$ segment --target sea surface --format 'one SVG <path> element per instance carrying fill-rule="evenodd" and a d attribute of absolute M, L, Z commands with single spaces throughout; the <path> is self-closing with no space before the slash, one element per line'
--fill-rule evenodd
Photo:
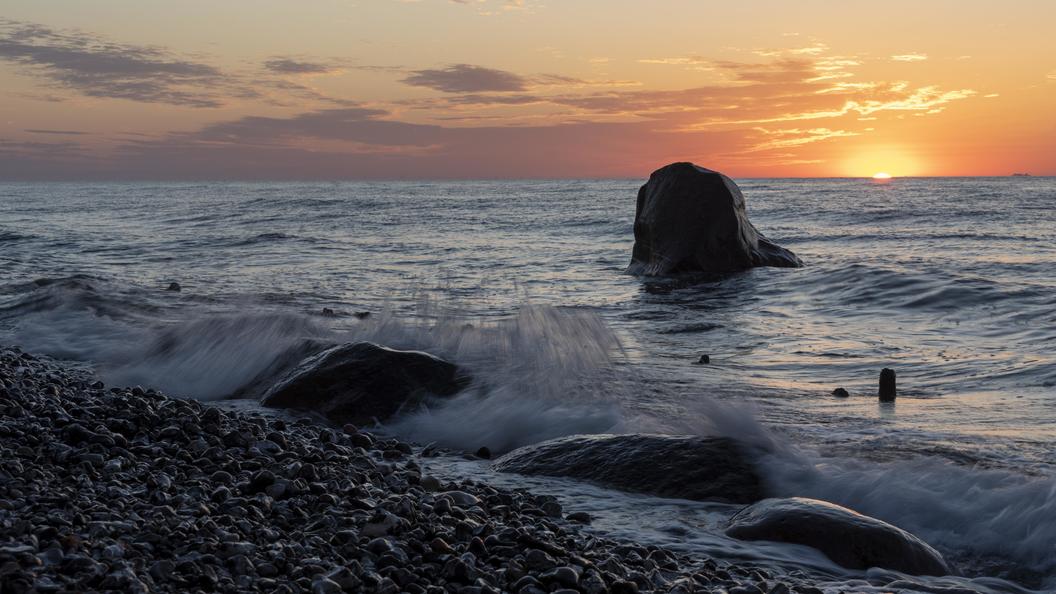
<path fill-rule="evenodd" d="M 494 475 L 485 464 L 455 457 L 430 461 L 434 472 L 473 476 L 558 494 L 568 509 L 585 509 L 598 517 L 592 530 L 807 574 L 836 589 L 963 588 L 985 591 L 1056 590 L 1056 178 L 870 179 L 737 179 L 757 229 L 804 260 L 804 269 L 761 268 L 728 276 L 645 279 L 627 275 L 637 180 L 332 183 L 184 183 L 0 184 L 0 341 L 89 366 L 108 383 L 157 387 L 171 394 L 216 401 L 235 390 L 302 338 L 373 340 L 391 347 L 428 350 L 465 366 L 477 378 L 473 391 L 444 405 L 409 413 L 383 429 L 423 442 L 473 451 L 484 445 L 499 453 L 551 437 L 584 432 L 648 432 L 726 435 L 767 444 L 774 453 L 766 477 L 775 493 L 823 498 L 896 524 L 932 543 L 956 565 L 964 577 L 902 579 L 887 573 L 843 571 L 807 548 L 733 542 L 721 535 L 729 507 L 624 495 L 573 482 Z M 884 366 L 898 374 L 899 396 L 895 404 L 877 403 L 877 377 Z M 837 386 L 852 393 L 846 400 L 830 395 Z"/>

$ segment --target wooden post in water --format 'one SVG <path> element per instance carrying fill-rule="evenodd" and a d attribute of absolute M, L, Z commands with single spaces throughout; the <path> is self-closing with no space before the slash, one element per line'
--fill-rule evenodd
<path fill-rule="evenodd" d="M 879 381 L 879 400 L 882 402 L 894 402 L 896 398 L 896 376 L 895 371 L 889 368 L 883 368 L 880 374 Z"/>

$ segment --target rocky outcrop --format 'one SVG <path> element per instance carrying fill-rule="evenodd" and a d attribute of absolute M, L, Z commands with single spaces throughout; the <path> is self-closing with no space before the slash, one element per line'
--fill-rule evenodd
<path fill-rule="evenodd" d="M 371 343 L 361 342 L 330 347 L 309 357 L 267 389 L 260 401 L 266 406 L 318 412 L 334 422 L 363 424 L 384 420 L 404 409 L 419 404 L 428 396 L 452 396 L 466 386 L 470 380 L 454 364 L 424 352 L 394 350 Z"/>
<path fill-rule="evenodd" d="M 741 540 L 764 540 L 800 544 L 818 549 L 837 564 L 850 569 L 885 568 L 913 575 L 945 575 L 951 572 L 940 553 L 910 533 L 879 520 L 828 502 L 803 498 L 783 499 L 766 499 L 743 510 L 732 518 L 725 534 Z"/>
<path fill-rule="evenodd" d="M 634 229 L 635 242 L 628 272 L 650 276 L 697 272 L 716 273 L 739 271 L 759 266 L 798 267 L 803 264 L 794 253 L 771 242 L 755 229 L 747 216 L 744 197 L 735 183 L 723 174 L 688 163 L 675 163 L 655 171 L 638 192 Z"/>
<path fill-rule="evenodd" d="M 627 435 L 587 435 L 562 438 L 518 449 L 497 460 L 493 466 L 500 471 L 524 474 L 574 478 L 593 482 L 606 487 L 673 498 L 734 503 L 752 503 L 765 497 L 763 486 L 745 446 L 726 438 L 631 434 Z"/>

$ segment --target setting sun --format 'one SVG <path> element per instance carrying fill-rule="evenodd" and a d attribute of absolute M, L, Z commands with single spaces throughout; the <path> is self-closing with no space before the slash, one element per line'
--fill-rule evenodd
<path fill-rule="evenodd" d="M 873 175 L 871 179 L 878 180 L 889 180 L 893 177 L 889 173 L 883 172 L 878 172 Z"/>

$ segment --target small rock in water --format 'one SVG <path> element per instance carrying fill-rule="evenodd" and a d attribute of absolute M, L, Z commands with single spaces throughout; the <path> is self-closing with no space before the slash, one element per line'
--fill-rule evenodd
<path fill-rule="evenodd" d="M 179 283 L 175 282 L 171 282 L 167 288 L 167 291 L 178 292 L 179 292 L 183 289 L 182 288 Z"/>
<path fill-rule="evenodd" d="M 493 457 L 492 456 L 490 449 L 485 446 L 478 449 L 475 455 L 479 458 L 489 460 Z"/>
<path fill-rule="evenodd" d="M 896 376 L 895 371 L 889 368 L 885 368 L 880 372 L 879 385 L 879 400 L 882 402 L 894 402 L 896 398 Z"/>
<path fill-rule="evenodd" d="M 585 512 L 574 512 L 567 515 L 566 518 L 569 521 L 585 524 L 591 523 L 592 519 L 589 513 Z"/>
<path fill-rule="evenodd" d="M 363 311 L 359 312 L 355 312 L 353 315 L 358 319 L 363 319 L 367 318 L 372 314 L 368 311 Z"/>
<path fill-rule="evenodd" d="M 334 310 L 330 308 L 324 307 L 322 311 L 321 315 L 325 317 L 336 317 L 336 314 Z"/>
<path fill-rule="evenodd" d="M 696 363 L 696 364 L 701 365 L 710 364 L 710 356 L 707 354 L 702 354 Z"/>
<path fill-rule="evenodd" d="M 842 387 L 837 387 L 839 388 L 834 389 L 832 393 L 833 396 L 841 398 L 845 398 L 849 397 L 849 393 L 846 389 Z"/>

